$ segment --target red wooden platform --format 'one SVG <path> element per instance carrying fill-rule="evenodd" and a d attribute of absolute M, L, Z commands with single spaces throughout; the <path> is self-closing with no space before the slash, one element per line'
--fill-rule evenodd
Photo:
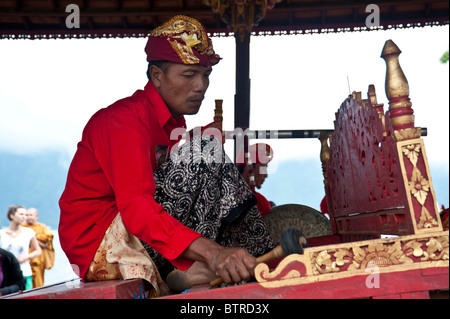
<path fill-rule="evenodd" d="M 0 299 L 145 299 L 147 290 L 146 285 L 142 279 L 134 279 L 130 280 L 114 280 L 108 281 L 90 282 L 70 281 L 45 287 L 36 288 L 34 289 L 5 296 Z"/>
<path fill-rule="evenodd" d="M 383 273 L 379 276 L 379 286 L 370 288 L 366 283 L 368 275 L 359 275 L 351 277 L 319 282 L 315 282 L 298 285 L 289 285 L 272 288 L 266 288 L 258 283 L 251 283 L 223 288 L 211 288 L 207 285 L 194 287 L 184 293 L 167 296 L 159 299 L 351 299 L 362 298 L 385 299 L 413 299 L 448 298 L 449 271 L 448 267 L 442 267 Z M 143 280 L 135 279 L 131 280 L 117 280 L 85 283 L 81 282 L 67 282 L 31 290 L 2 297 L 2 299 L 142 299 L 146 297 L 146 289 Z M 280 280 L 281 285 L 284 280 Z"/>
<path fill-rule="evenodd" d="M 369 288 L 366 284 L 367 275 L 360 276 L 356 276 L 328 281 L 308 283 L 300 285 L 284 286 L 273 288 L 264 288 L 258 283 L 252 283 L 224 288 L 209 288 L 209 286 L 200 286 L 194 287 L 186 293 L 164 297 L 164 299 L 352 299 L 361 298 L 384 299 L 426 299 L 438 297 L 448 298 L 449 268 L 444 268 L 423 269 L 385 273 L 381 273 L 379 280 L 380 284 L 378 288 L 377 287 Z"/>

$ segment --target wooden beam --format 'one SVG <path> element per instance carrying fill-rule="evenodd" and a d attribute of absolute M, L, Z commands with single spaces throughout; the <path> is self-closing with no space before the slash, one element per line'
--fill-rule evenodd
<path fill-rule="evenodd" d="M 13 10 L 15 11 L 19 11 L 21 7 L 21 0 L 11 0 Z"/>
<path fill-rule="evenodd" d="M 21 16 L 22 23 L 23 23 L 26 30 L 30 30 L 31 28 L 30 23 L 28 17 L 23 16 L 22 18 Z"/>
<path fill-rule="evenodd" d="M 114 1 L 117 12 L 118 10 L 119 12 L 122 8 L 122 1 L 120 0 L 116 0 Z"/>
<path fill-rule="evenodd" d="M 190 15 L 194 16 L 203 15 L 208 16 L 213 14 L 210 10 L 206 9 L 205 10 L 197 9 L 173 10 L 168 10 L 166 9 L 162 10 L 140 11 L 110 11 L 112 10 L 104 11 L 106 10 L 101 11 L 88 9 L 84 10 L 80 10 L 80 14 L 84 16 L 95 17 L 117 17 L 124 16 L 128 17 L 133 16 L 169 16 L 179 14 Z M 4 12 L 0 11 L 0 16 L 11 17 L 21 16 L 36 17 L 45 17 L 66 16 L 67 14 L 64 10 L 54 12 L 30 10 L 21 10 L 17 12 Z"/>
<path fill-rule="evenodd" d="M 51 10 L 54 11 L 57 9 L 57 0 L 48 0 L 49 3 L 51 7 Z"/>
<path fill-rule="evenodd" d="M 97 9 L 89 9 L 85 3 L 84 0 L 80 7 L 82 14 L 86 16 L 98 17 L 111 16 L 146 16 L 173 15 L 178 13 L 188 15 L 210 15 L 214 14 L 209 7 L 203 7 L 195 9 L 187 7 L 184 1 L 180 1 L 177 9 L 170 10 L 166 8 L 162 9 L 133 11 L 124 10 L 120 11 L 115 10 L 101 11 Z M 315 2 L 309 3 L 288 3 L 283 5 L 283 3 L 277 4 L 273 10 L 269 10 L 268 15 L 272 11 L 278 13 L 290 13 L 319 10 L 348 9 L 364 7 L 368 4 L 354 1 L 347 1 L 345 2 L 338 2 L 331 4 L 323 4 Z M 7 16 L 26 15 L 30 17 L 38 17 L 45 16 L 47 17 L 65 15 L 64 10 L 54 12 L 31 10 L 20 10 L 20 0 L 13 0 L 15 12 L 5 11 L 0 11 L 0 16 Z M 391 6 L 406 5 L 425 2 L 422 0 L 417 0 L 401 1 L 397 0 L 389 1 L 385 0 L 377 3 L 380 6 Z M 149 0 L 145 6 L 148 9 L 154 9 L 151 1 Z M 428 5 L 437 2 L 444 2 L 441 0 L 429 0 Z M 120 1 L 116 0 L 117 7 L 121 9 Z"/>
<path fill-rule="evenodd" d="M 121 21 L 123 28 L 127 29 L 128 27 L 129 29 L 128 21 L 127 23 L 127 18 L 124 16 L 123 16 L 119 19 L 121 19 Z"/>

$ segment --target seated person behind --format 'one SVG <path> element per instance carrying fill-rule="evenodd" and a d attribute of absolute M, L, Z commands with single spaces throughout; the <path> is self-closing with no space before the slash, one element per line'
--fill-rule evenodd
<path fill-rule="evenodd" d="M 273 150 L 268 144 L 262 143 L 258 143 L 249 146 L 249 152 L 251 164 L 247 161 L 243 151 L 237 156 L 237 168 L 246 182 L 251 187 L 258 202 L 257 206 L 260 213 L 263 217 L 268 214 L 273 206 L 261 193 L 255 191 L 255 188 L 260 189 L 262 185 L 267 177 L 267 169 L 268 163 L 273 159 Z"/>
<path fill-rule="evenodd" d="M 25 285 L 26 281 L 24 277 L 19 263 L 17 259 L 13 254 L 6 250 L 0 248 L 0 296 L 2 296 L 25 290 Z"/>

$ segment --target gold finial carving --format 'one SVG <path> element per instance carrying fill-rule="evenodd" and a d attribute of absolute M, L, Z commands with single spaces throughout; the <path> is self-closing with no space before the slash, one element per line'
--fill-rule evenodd
<path fill-rule="evenodd" d="M 225 133 L 223 130 L 223 108 L 222 110 L 223 100 L 221 99 L 216 99 L 215 101 L 215 105 L 214 116 L 213 121 L 218 123 L 219 128 L 222 133 L 222 143 L 224 144 L 226 140 L 225 137 Z"/>
<path fill-rule="evenodd" d="M 387 40 L 384 47 L 382 51 L 381 57 L 386 61 L 387 67 L 386 80 L 385 84 L 386 94 L 389 100 L 393 98 L 397 98 L 402 97 L 409 96 L 409 84 L 399 63 L 399 56 L 402 52 L 395 43 L 391 40 Z"/>
<path fill-rule="evenodd" d="M 356 100 L 360 107 L 362 106 L 362 99 L 361 92 L 353 91 L 352 93 L 352 97 L 355 101 Z"/>
<path fill-rule="evenodd" d="M 413 109 L 411 108 L 412 104 L 409 98 L 409 85 L 399 62 L 399 56 L 402 52 L 392 40 L 387 40 L 382 51 L 381 57 L 385 60 L 387 69 L 385 85 L 386 95 L 389 100 L 389 110 L 391 122 L 394 129 L 397 130 L 410 128 L 414 128 L 414 120 Z"/>
<path fill-rule="evenodd" d="M 368 99 L 370 103 L 376 110 L 382 123 L 383 131 L 383 136 L 386 136 L 385 118 L 384 111 L 384 104 L 379 104 L 377 101 L 375 86 L 371 84 L 368 89 Z"/>
<path fill-rule="evenodd" d="M 378 105 L 377 100 L 375 88 L 376 87 L 372 84 L 370 84 L 368 90 L 368 97 L 372 105 L 374 106 Z"/>
<path fill-rule="evenodd" d="M 234 33 L 238 36 L 242 43 L 244 40 L 245 34 L 251 32 L 252 26 L 257 26 L 260 21 L 265 17 L 267 10 L 274 8 L 276 4 L 283 0 L 208 0 L 203 0 L 203 3 L 211 7 L 214 13 L 219 13 L 222 20 L 230 26 L 234 28 Z"/>
<path fill-rule="evenodd" d="M 327 177 L 327 171 L 326 173 L 327 168 L 327 164 L 329 160 L 330 156 L 330 149 L 328 144 L 328 140 L 330 137 L 330 143 L 331 141 L 331 136 L 328 136 L 325 132 L 321 131 L 319 137 L 321 144 L 320 159 L 322 164 L 322 168 L 324 179 L 324 184 L 326 185 L 328 184 Z"/>
<path fill-rule="evenodd" d="M 214 119 L 214 121 L 218 121 L 222 122 L 223 120 L 223 109 L 222 111 L 223 100 L 219 99 L 216 99 L 215 102 Z"/>

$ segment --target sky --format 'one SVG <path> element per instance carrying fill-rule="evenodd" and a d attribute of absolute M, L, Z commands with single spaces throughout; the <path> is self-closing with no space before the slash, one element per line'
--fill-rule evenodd
<path fill-rule="evenodd" d="M 440 63 L 439 58 L 449 47 L 449 26 L 435 26 L 422 28 L 379 31 L 251 37 L 251 106 L 250 129 L 257 130 L 299 129 L 333 129 L 334 114 L 351 91 L 360 91 L 366 96 L 369 84 L 375 85 L 379 103 L 388 104 L 384 89 L 386 66 L 380 55 L 386 40 L 392 39 L 402 51 L 400 63 L 409 82 L 411 99 L 416 120 L 416 126 L 428 128 L 425 144 L 429 161 L 448 166 L 449 150 L 449 65 Z M 67 165 L 73 155 L 85 124 L 96 111 L 143 88 L 147 84 L 145 50 L 146 38 L 120 39 L 0 40 L 0 151 L 24 154 L 57 150 L 68 154 L 61 165 Z M 188 129 L 212 122 L 215 99 L 224 99 L 224 128 L 229 131 L 234 129 L 235 46 L 233 37 L 214 37 L 213 42 L 215 50 L 223 59 L 214 69 L 210 79 L 210 86 L 198 115 L 186 116 Z M 274 172 L 284 160 L 319 159 L 320 144 L 317 139 L 286 139 L 269 141 L 274 150 L 274 160 L 269 167 L 269 173 Z M 232 157 L 232 142 L 226 142 L 227 151 Z"/>

